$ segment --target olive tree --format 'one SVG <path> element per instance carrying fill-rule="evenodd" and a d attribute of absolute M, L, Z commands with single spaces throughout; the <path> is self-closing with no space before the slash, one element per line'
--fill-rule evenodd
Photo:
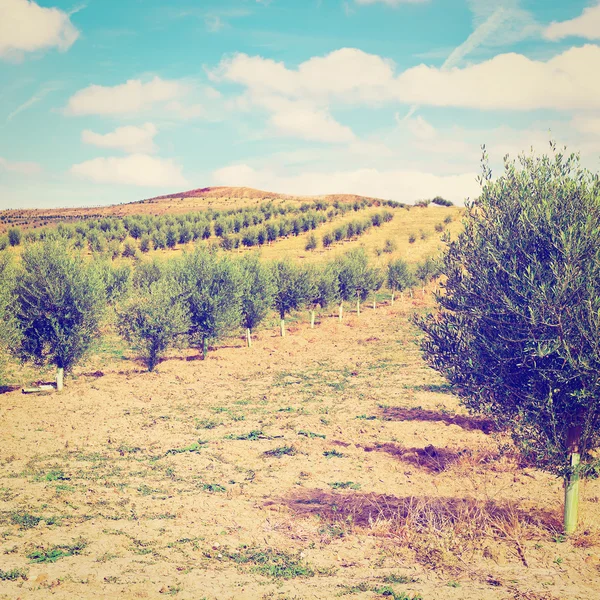
<path fill-rule="evenodd" d="M 541 468 L 564 477 L 566 491 L 564 525 L 566 533 L 574 532 L 577 521 L 579 476 L 596 474 L 599 465 L 596 450 L 600 444 L 600 185 L 598 177 L 582 169 L 576 156 L 566 157 L 554 149 L 550 156 L 521 155 L 517 162 L 506 159 L 503 174 L 494 182 L 484 156 L 481 197 L 467 204 L 464 232 L 448 248 L 441 271 L 447 277 L 445 292 L 438 297 L 439 312 L 418 321 L 425 333 L 423 348 L 428 362 L 448 378 L 468 409 L 486 414 L 500 426 L 510 431 L 523 454 Z"/>
<path fill-rule="evenodd" d="M 311 328 L 314 328 L 315 322 L 315 314 L 317 307 L 324 310 L 334 303 L 339 301 L 340 297 L 338 275 L 335 264 L 331 263 L 320 266 L 311 268 L 307 273 L 310 278 L 311 284 L 308 291 L 307 300 L 311 306 Z"/>
<path fill-rule="evenodd" d="M 293 310 L 297 310 L 305 303 L 309 284 L 304 270 L 295 265 L 288 260 L 277 261 L 272 264 L 272 270 L 274 285 L 273 307 L 278 311 L 280 318 L 280 332 L 282 337 L 285 336 L 285 317 Z"/>
<path fill-rule="evenodd" d="M 440 268 L 438 262 L 429 256 L 421 263 L 416 266 L 415 273 L 415 278 L 421 283 L 423 296 L 425 294 L 425 286 L 433 279 L 439 276 L 440 272 Z"/>
<path fill-rule="evenodd" d="M 171 276 L 165 276 L 137 288 L 131 298 L 120 306 L 118 310 L 118 328 L 121 335 L 137 349 L 141 352 L 142 357 L 149 371 L 153 371 L 159 362 L 166 350 L 177 345 L 187 333 L 190 326 L 188 314 L 179 285 Z"/>
<path fill-rule="evenodd" d="M 413 278 L 408 265 L 403 259 L 397 259 L 388 263 L 387 272 L 387 284 L 392 293 L 391 300 L 392 307 L 395 299 L 395 292 L 400 292 L 401 294 L 413 284 Z"/>
<path fill-rule="evenodd" d="M 54 364 L 57 369 L 57 388 L 62 388 L 63 372 L 68 372 L 85 356 L 97 334 L 106 303 L 106 296 L 101 273 L 97 265 L 86 263 L 80 255 L 75 254 L 61 241 L 47 240 L 27 246 L 22 255 L 21 269 L 18 274 L 16 289 L 16 317 L 22 337 L 17 351 L 22 358 L 33 360 L 37 364 Z"/>
<path fill-rule="evenodd" d="M 363 248 L 359 248 L 348 252 L 337 261 L 337 267 L 340 296 L 342 302 L 353 297 L 356 297 L 357 314 L 360 315 L 360 302 L 366 300 L 370 293 L 379 289 L 383 283 L 383 276 L 378 268 L 370 266 L 367 254 Z M 340 305 L 340 320 L 342 313 L 342 308 Z"/>
<path fill-rule="evenodd" d="M 249 255 L 240 261 L 242 290 L 241 295 L 241 321 L 246 330 L 248 348 L 252 346 L 252 330 L 263 321 L 272 307 L 275 290 L 272 271 L 267 264 L 261 262 L 257 255 Z"/>
<path fill-rule="evenodd" d="M 7 356 L 12 348 L 18 346 L 20 339 L 18 325 L 15 315 L 15 297 L 14 293 L 15 281 L 15 271 L 10 254 L 2 253 L 0 256 L 0 383 L 2 382 L 3 374 Z"/>
<path fill-rule="evenodd" d="M 230 259 L 205 249 L 198 249 L 184 256 L 177 270 L 177 278 L 181 286 L 190 318 L 190 341 L 201 345 L 204 359 L 207 355 L 209 341 L 218 340 L 240 325 L 242 282 L 239 266 Z"/>

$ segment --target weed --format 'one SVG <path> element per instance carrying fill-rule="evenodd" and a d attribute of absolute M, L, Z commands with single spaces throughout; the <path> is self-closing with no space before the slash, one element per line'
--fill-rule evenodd
<path fill-rule="evenodd" d="M 262 454 L 267 457 L 271 457 L 280 458 L 286 455 L 289 456 L 293 456 L 297 454 L 297 451 L 294 446 L 283 446 L 267 451 Z"/>
<path fill-rule="evenodd" d="M 221 485 L 217 484 L 212 484 L 202 483 L 204 484 L 200 484 L 201 489 L 212 493 L 213 492 L 221 492 L 221 493 L 226 491 L 226 488 Z"/>
<path fill-rule="evenodd" d="M 215 420 L 205 419 L 201 419 L 203 420 L 197 420 L 196 423 L 196 429 L 206 429 L 208 430 L 213 429 L 224 423 L 220 422 L 219 422 Z"/>
<path fill-rule="evenodd" d="M 185 447 L 171 449 L 166 452 L 165 455 L 174 455 L 182 453 L 199 453 L 202 446 L 207 444 L 207 441 L 203 441 L 199 439 L 198 441 L 191 444 Z"/>
<path fill-rule="evenodd" d="M 40 548 L 30 553 L 27 557 L 30 559 L 32 563 L 53 563 L 62 558 L 75 555 L 79 555 L 87 546 L 87 542 L 82 538 L 80 538 L 70 545 L 54 545 L 47 549 Z"/>
<path fill-rule="evenodd" d="M 394 574 L 390 574 L 381 578 L 384 583 L 391 584 L 395 583 L 398 584 L 406 584 L 415 583 L 419 581 L 417 578 L 407 577 L 403 575 Z"/>
<path fill-rule="evenodd" d="M 27 571 L 22 569 L 14 569 L 10 571 L 4 571 L 0 568 L 0 581 L 15 581 L 20 579 L 27 580 Z"/>
<path fill-rule="evenodd" d="M 246 434 L 237 435 L 231 434 L 225 436 L 225 439 L 238 440 L 242 440 L 255 441 L 261 439 L 272 439 L 268 436 L 264 435 L 263 430 L 253 430 Z"/>
<path fill-rule="evenodd" d="M 393 598 L 393 600 L 422 600 L 422 596 L 418 595 L 410 596 L 403 592 L 395 592 L 393 588 L 389 586 L 385 586 L 380 588 L 373 588 L 372 591 L 382 596 L 387 597 Z"/>
<path fill-rule="evenodd" d="M 327 458 L 340 458 L 344 457 L 344 454 L 334 449 L 326 451 L 322 454 Z"/>
<path fill-rule="evenodd" d="M 349 481 L 347 482 L 334 482 L 327 484 L 330 486 L 334 489 L 345 489 L 360 490 L 361 486 L 360 484 L 352 482 L 353 481 Z"/>
<path fill-rule="evenodd" d="M 289 579 L 299 577 L 312 577 L 315 573 L 313 569 L 308 565 L 303 563 L 299 556 L 293 556 L 281 551 L 270 549 L 264 551 L 252 549 L 243 545 L 238 552 L 222 552 L 223 555 L 239 564 L 255 563 L 252 571 L 259 574 L 276 578 Z"/>
<path fill-rule="evenodd" d="M 36 527 L 40 522 L 43 518 L 27 513 L 13 513 L 11 516 L 11 522 L 15 525 L 19 525 L 23 529 L 30 529 Z"/>
<path fill-rule="evenodd" d="M 369 416 L 365 414 L 354 417 L 357 419 L 366 420 L 375 420 L 378 418 L 375 416 Z"/>
<path fill-rule="evenodd" d="M 62 470 L 54 469 L 47 472 L 44 479 L 49 482 L 56 481 L 65 481 L 71 479 L 66 476 Z"/>
<path fill-rule="evenodd" d="M 313 438 L 317 438 L 326 439 L 326 435 L 313 432 L 304 430 L 300 430 L 296 433 L 299 435 L 307 437 L 312 439 Z"/>

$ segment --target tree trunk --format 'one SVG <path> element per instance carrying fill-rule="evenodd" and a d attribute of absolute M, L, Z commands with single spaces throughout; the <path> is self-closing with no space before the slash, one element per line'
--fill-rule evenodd
<path fill-rule="evenodd" d="M 376 300 L 374 297 L 373 304 L 373 309 L 376 310 Z"/>
<path fill-rule="evenodd" d="M 339 308 L 339 320 L 342 321 L 343 317 L 343 302 L 341 302 Z"/>
<path fill-rule="evenodd" d="M 392 291 L 391 298 L 391 306 L 395 305 L 394 304 L 395 294 L 394 296 L 394 291 Z"/>
<path fill-rule="evenodd" d="M 247 347 L 249 348 L 253 347 L 252 346 L 251 330 L 248 328 L 247 328 Z"/>
<path fill-rule="evenodd" d="M 357 297 L 357 316 L 360 316 L 360 297 Z"/>
<path fill-rule="evenodd" d="M 570 465 L 573 470 L 569 476 L 565 478 L 565 495 L 564 518 L 564 530 L 567 535 L 574 533 L 577 527 L 578 521 L 579 489 L 579 478 L 578 465 L 580 464 L 579 441 L 581 433 L 581 428 L 576 427 L 569 430 L 567 436 L 567 441 L 569 452 L 569 457 Z"/>
<path fill-rule="evenodd" d="M 61 391 L 63 390 L 64 382 L 64 369 L 62 368 L 57 368 L 56 377 L 56 387 L 57 391 Z"/>
<path fill-rule="evenodd" d="M 311 328 L 314 329 L 315 325 L 315 312 L 313 309 L 311 312 Z"/>
<path fill-rule="evenodd" d="M 202 356 L 203 360 L 206 360 L 208 352 L 208 341 L 206 337 L 203 337 L 203 354 Z"/>
<path fill-rule="evenodd" d="M 280 321 L 280 331 L 281 337 L 285 337 L 285 320 L 282 318 Z"/>

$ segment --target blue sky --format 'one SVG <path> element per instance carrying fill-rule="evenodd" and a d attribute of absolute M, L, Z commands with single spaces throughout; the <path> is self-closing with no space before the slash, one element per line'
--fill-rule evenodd
<path fill-rule="evenodd" d="M 233 0 L 220 1 L 92 0 L 82 3 L 60 0 L 0 0 L 0 208 L 94 205 L 131 201 L 166 193 L 211 185 L 242 185 L 293 194 L 355 193 L 409 201 L 440 194 L 458 202 L 476 194 L 481 144 L 485 143 L 496 167 L 505 153 L 515 154 L 533 147 L 544 152 L 551 137 L 580 153 L 585 165 L 598 172 L 600 163 L 600 2 L 581 0 Z"/>

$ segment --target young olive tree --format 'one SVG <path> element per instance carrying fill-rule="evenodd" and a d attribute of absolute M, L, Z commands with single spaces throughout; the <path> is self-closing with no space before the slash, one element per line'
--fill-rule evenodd
<path fill-rule="evenodd" d="M 389 262 L 387 269 L 387 282 L 388 288 L 392 291 L 391 302 L 393 307 L 396 292 L 402 293 L 412 285 L 413 278 L 408 265 L 402 258 Z"/>
<path fill-rule="evenodd" d="M 429 256 L 426 260 L 416 266 L 415 273 L 415 278 L 421 283 L 423 296 L 425 295 L 425 286 L 433 279 L 439 276 L 440 272 L 440 268 L 438 262 Z"/>
<path fill-rule="evenodd" d="M 275 290 L 272 271 L 267 264 L 263 263 L 257 255 L 250 255 L 243 258 L 240 262 L 242 291 L 241 296 L 241 316 L 242 324 L 246 328 L 247 342 L 249 348 L 252 344 L 252 332 L 265 318 L 272 306 Z"/>
<path fill-rule="evenodd" d="M 181 285 L 190 318 L 190 338 L 193 343 L 201 344 L 204 359 L 207 355 L 209 341 L 216 341 L 240 325 L 242 283 L 240 270 L 237 264 L 227 257 L 200 248 L 184 256 L 178 268 L 177 278 Z"/>
<path fill-rule="evenodd" d="M 379 289 L 383 283 L 383 277 L 379 269 L 370 266 L 367 254 L 363 248 L 359 248 L 348 252 L 337 261 L 337 267 L 340 295 L 342 301 L 356 297 L 357 314 L 360 315 L 360 302 L 366 300 L 371 292 Z M 340 320 L 342 313 L 342 309 L 340 305 Z"/>
<path fill-rule="evenodd" d="M 309 293 L 307 299 L 311 307 L 311 328 L 314 328 L 315 322 L 315 313 L 317 308 L 324 310 L 334 303 L 339 301 L 340 296 L 339 289 L 338 275 L 334 264 L 327 264 L 317 267 L 311 268 L 308 274 L 312 282 L 309 288 Z"/>
<path fill-rule="evenodd" d="M 11 260 L 12 256 L 6 252 L 0 255 L 0 384 L 2 383 L 4 368 L 6 365 L 6 360 L 11 350 L 19 345 L 20 339 L 20 335 L 17 321 L 15 317 L 15 297 L 14 293 L 15 283 L 15 270 Z"/>
<path fill-rule="evenodd" d="M 297 310 L 305 303 L 309 284 L 306 275 L 305 271 L 287 260 L 283 260 L 272 263 L 272 271 L 275 291 L 273 299 L 273 307 L 278 311 L 280 318 L 280 332 L 282 337 L 285 336 L 285 317 L 293 310 Z"/>
<path fill-rule="evenodd" d="M 122 336 L 141 352 L 142 357 L 149 371 L 153 371 L 159 362 L 166 350 L 177 345 L 180 340 L 186 335 L 190 326 L 187 309 L 183 301 L 180 285 L 170 276 L 164 276 L 136 289 L 134 295 L 120 306 L 118 313 L 118 328 Z"/>
<path fill-rule="evenodd" d="M 62 389 L 63 374 L 70 371 L 86 354 L 97 335 L 106 302 L 106 295 L 101 273 L 97 265 L 85 263 L 82 257 L 69 250 L 63 241 L 47 240 L 27 247 L 22 255 L 22 263 L 16 286 L 16 317 L 22 337 L 18 352 L 22 358 L 33 360 L 36 364 L 54 364 L 57 369 L 57 388 Z"/>
<path fill-rule="evenodd" d="M 445 294 L 438 296 L 439 311 L 417 322 L 426 333 L 423 346 L 428 363 L 448 378 L 468 409 L 486 414 L 500 426 L 512 432 L 516 444 L 535 465 L 565 478 L 564 532 L 571 533 L 576 528 L 579 476 L 596 474 L 599 466 L 597 450 L 600 444 L 600 185 L 598 177 L 582 169 L 576 156 L 566 157 L 553 148 L 552 156 L 520 156 L 517 164 L 506 159 L 504 173 L 494 182 L 484 156 L 481 197 L 468 204 L 464 231 L 448 248 L 441 271 L 446 275 Z"/>

